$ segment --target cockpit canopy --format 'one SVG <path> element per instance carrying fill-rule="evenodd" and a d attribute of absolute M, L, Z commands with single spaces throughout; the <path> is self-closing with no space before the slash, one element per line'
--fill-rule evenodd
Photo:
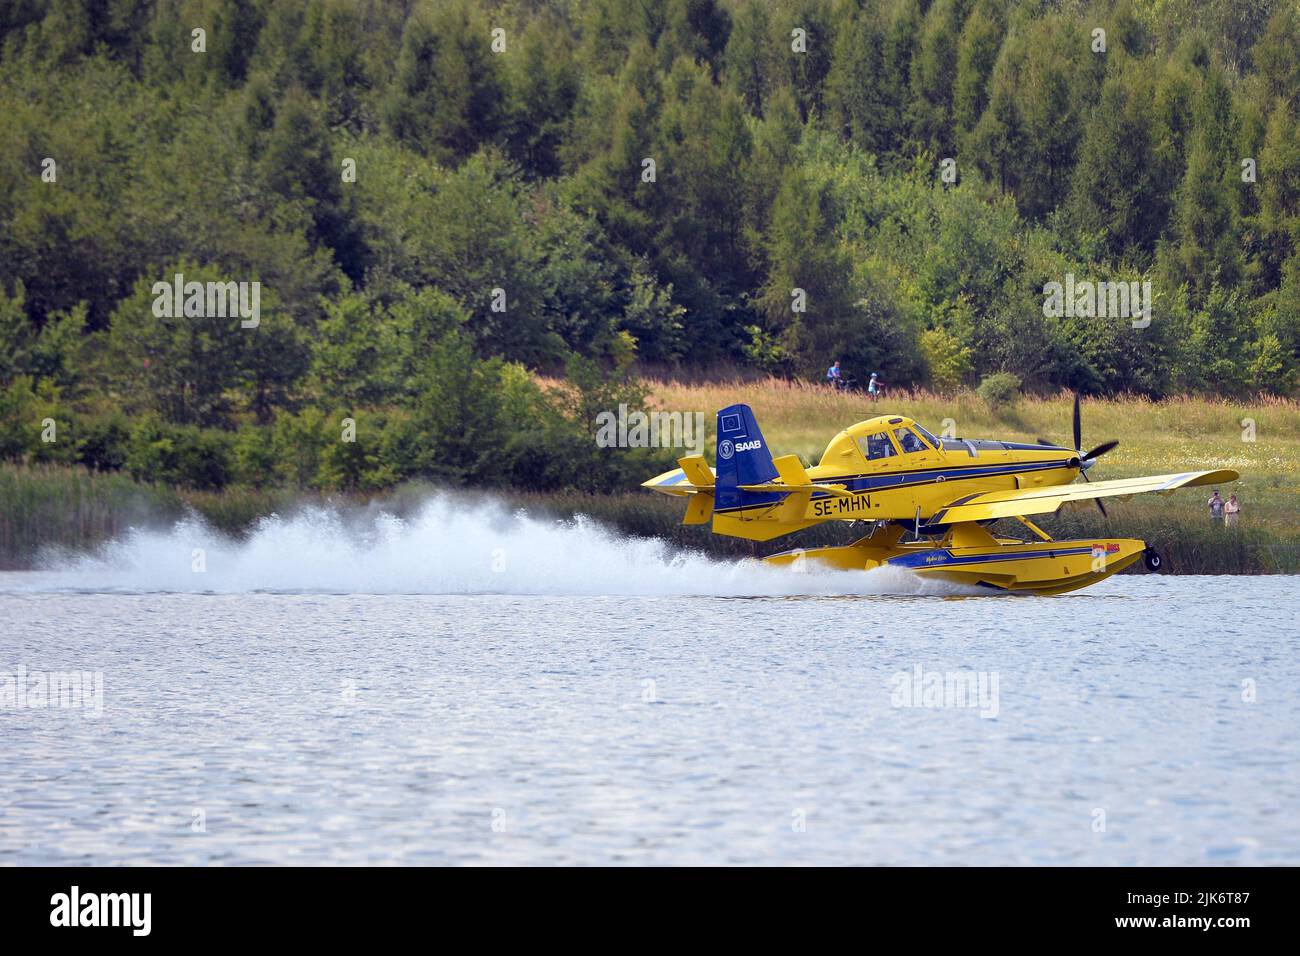
<path fill-rule="evenodd" d="M 943 443 L 930 432 L 909 418 L 898 416 L 881 416 L 854 425 L 839 433 L 829 444 L 821 459 L 821 465 L 843 466 L 860 458 L 868 463 L 896 457 L 930 453 L 941 449 Z"/>

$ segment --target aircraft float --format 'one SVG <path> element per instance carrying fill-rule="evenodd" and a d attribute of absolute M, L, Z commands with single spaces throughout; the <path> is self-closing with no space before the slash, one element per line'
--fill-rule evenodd
<path fill-rule="evenodd" d="M 679 467 L 643 482 L 643 488 L 688 499 L 684 525 L 712 524 L 713 533 L 764 542 L 827 521 L 869 521 L 870 532 L 849 545 L 800 549 L 773 555 L 764 560 L 783 565 L 811 559 L 844 571 L 901 566 L 922 575 L 1004 592 L 1058 594 L 1089 586 L 1143 558 L 1149 570 L 1159 571 L 1163 558 L 1142 539 L 1100 538 L 1055 541 L 1028 516 L 1056 513 L 1063 505 L 1091 499 L 1105 516 L 1102 499 L 1151 492 L 1167 494 L 1179 488 L 1235 481 L 1239 473 L 1227 469 L 1100 481 L 1087 477 L 1096 460 L 1119 445 L 1110 440 L 1086 452 L 1082 450 L 1080 406 L 1076 395 L 1073 416 L 1073 449 L 1038 438 L 1036 444 L 957 438 L 940 439 L 907 416 L 880 415 L 842 430 L 830 441 L 817 466 L 806 469 L 795 454 L 773 458 L 749 406 L 737 403 L 717 412 L 716 469 L 701 455 L 680 458 Z M 989 527 L 1006 517 L 1019 521 L 1033 536 L 1030 540 L 995 535 Z"/>

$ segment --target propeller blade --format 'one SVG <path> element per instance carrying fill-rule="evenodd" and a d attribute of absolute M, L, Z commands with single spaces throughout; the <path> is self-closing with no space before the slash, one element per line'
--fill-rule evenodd
<path fill-rule="evenodd" d="M 1076 451 L 1081 451 L 1081 424 L 1080 395 L 1076 392 L 1074 397 L 1073 412 L 1073 434 L 1074 444 L 1073 446 Z"/>
<path fill-rule="evenodd" d="M 1100 512 L 1103 517 L 1108 518 L 1108 514 L 1100 498 L 1093 499 Z"/>
<path fill-rule="evenodd" d="M 1096 459 L 1114 449 L 1119 444 L 1119 440 L 1111 440 L 1096 447 L 1086 454 L 1081 456 L 1083 460 L 1091 460 Z"/>

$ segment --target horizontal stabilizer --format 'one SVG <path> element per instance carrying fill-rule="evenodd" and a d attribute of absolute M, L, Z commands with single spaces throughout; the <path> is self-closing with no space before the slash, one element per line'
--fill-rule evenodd
<path fill-rule="evenodd" d="M 682 464 L 691 463 L 693 478 L 689 477 L 686 470 L 679 467 L 656 476 L 642 483 L 642 487 L 666 495 L 682 497 L 692 496 L 699 493 L 712 494 L 715 490 L 715 481 L 712 469 L 703 464 L 703 458 L 695 457 L 682 459 Z M 699 463 L 700 467 L 696 468 L 693 463 Z"/>
<path fill-rule="evenodd" d="M 714 475 L 708 466 L 704 457 L 700 455 L 678 458 L 678 463 L 685 475 L 687 481 L 696 488 L 712 488 L 715 483 Z"/>
<path fill-rule="evenodd" d="M 783 483 L 788 486 L 797 486 L 811 484 L 811 480 L 799 459 L 797 455 L 792 454 L 774 458 L 773 462 Z"/>

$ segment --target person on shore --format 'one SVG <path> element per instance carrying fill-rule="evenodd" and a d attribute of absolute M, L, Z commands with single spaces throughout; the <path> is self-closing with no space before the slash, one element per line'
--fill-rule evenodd
<path fill-rule="evenodd" d="M 1240 511 L 1240 505 L 1234 492 L 1230 497 L 1224 506 L 1224 519 L 1227 527 L 1234 527 L 1237 523 Z"/>
<path fill-rule="evenodd" d="M 833 388 L 840 389 L 844 388 L 844 382 L 838 359 L 833 364 L 827 371 L 826 377 L 827 381 Z"/>
<path fill-rule="evenodd" d="M 1224 514 L 1225 503 L 1217 489 L 1214 489 L 1211 497 L 1208 502 L 1210 517 L 1213 522 L 1222 522 Z"/>
<path fill-rule="evenodd" d="M 884 385 L 883 381 L 879 379 L 878 373 L 872 372 L 868 385 L 868 393 L 873 400 L 878 400 Z"/>

